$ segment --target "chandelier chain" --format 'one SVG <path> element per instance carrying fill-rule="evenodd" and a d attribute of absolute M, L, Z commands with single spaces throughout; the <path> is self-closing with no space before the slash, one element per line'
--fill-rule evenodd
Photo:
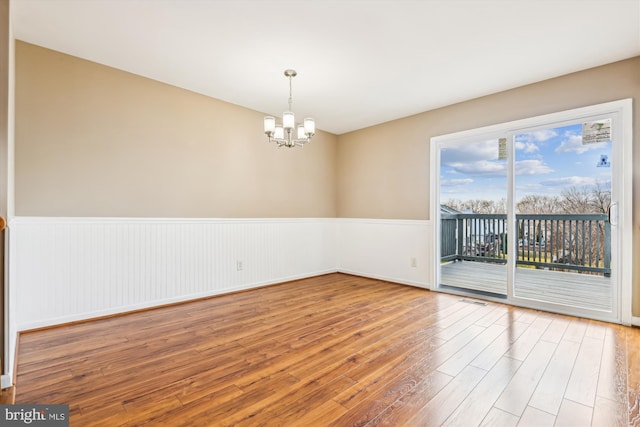
<path fill-rule="evenodd" d="M 289 96 L 288 101 L 289 111 L 292 111 L 292 80 L 293 76 L 289 76 Z"/>

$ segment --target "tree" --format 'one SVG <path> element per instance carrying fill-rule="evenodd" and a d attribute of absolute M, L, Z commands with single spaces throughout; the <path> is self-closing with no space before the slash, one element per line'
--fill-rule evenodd
<path fill-rule="evenodd" d="M 498 201 L 482 199 L 478 199 L 468 200 L 463 202 L 458 199 L 450 199 L 443 204 L 461 212 L 469 211 L 480 214 L 497 214 L 506 213 L 506 202 L 504 198 Z"/>
<path fill-rule="evenodd" d="M 516 203 L 516 212 L 522 214 L 554 214 L 565 213 L 569 214 L 588 213 L 607 213 L 611 203 L 611 192 L 610 185 L 599 182 L 591 186 L 578 187 L 574 186 L 564 189 L 559 196 L 551 196 L 536 194 L 526 195 Z M 450 199 L 443 204 L 459 211 L 470 211 L 480 214 L 506 214 L 506 199 L 497 200 L 473 199 L 462 201 L 458 199 Z"/>
<path fill-rule="evenodd" d="M 610 186 L 599 182 L 591 186 L 584 186 L 579 188 L 575 186 L 570 187 L 562 191 L 560 201 L 563 213 L 607 213 L 610 207 L 611 201 L 611 191 Z"/>
<path fill-rule="evenodd" d="M 591 202 L 593 210 L 599 213 L 608 213 L 611 206 L 611 186 L 598 182 L 591 188 L 592 200 Z"/>
<path fill-rule="evenodd" d="M 583 214 L 606 214 L 609 210 L 611 203 L 611 192 L 610 185 L 599 182 L 591 186 L 584 186 L 579 188 L 574 186 L 568 188 L 562 191 L 561 196 L 561 205 L 564 213 Z M 572 226 L 570 222 L 568 233 L 563 242 L 563 248 L 570 248 L 571 252 L 576 259 L 604 259 L 604 244 L 599 247 L 598 242 L 604 240 L 604 221 L 598 221 L 597 226 L 592 228 L 587 229 L 579 226 L 577 220 Z"/>
<path fill-rule="evenodd" d="M 560 202 L 558 196 L 534 195 L 525 195 L 516 205 L 516 209 L 517 213 L 526 214 L 541 214 L 560 213 Z"/>

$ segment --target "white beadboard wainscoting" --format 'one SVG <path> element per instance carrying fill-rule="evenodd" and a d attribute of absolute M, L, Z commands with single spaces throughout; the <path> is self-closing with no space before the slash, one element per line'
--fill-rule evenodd
<path fill-rule="evenodd" d="M 335 219 L 150 219 L 31 218 L 19 217 L 10 222 L 10 291 L 13 295 L 12 319 L 19 331 L 212 295 L 337 271 Z"/>
<path fill-rule="evenodd" d="M 432 262 L 429 257 L 432 250 L 432 228 L 429 220 L 394 220 L 372 219 L 340 219 L 338 223 L 337 241 L 339 246 L 338 251 L 338 270 L 342 272 L 427 288 L 430 284 Z"/>
<path fill-rule="evenodd" d="M 9 301 L 8 374 L 2 377 L 3 386 L 10 385 L 18 332 L 63 323 L 245 289 L 338 271 L 428 288 L 430 276 L 429 257 L 432 233 L 429 221 L 360 219 L 180 219 L 118 218 L 49 218 L 15 217 L 9 222 Z"/>
<path fill-rule="evenodd" d="M 338 271 L 418 286 L 427 287 L 430 276 L 428 258 L 431 230 L 428 221 L 359 219 L 167 219 L 95 218 L 45 218 L 17 217 L 10 221 L 10 286 L 13 320 L 18 331 L 154 306 Z"/>

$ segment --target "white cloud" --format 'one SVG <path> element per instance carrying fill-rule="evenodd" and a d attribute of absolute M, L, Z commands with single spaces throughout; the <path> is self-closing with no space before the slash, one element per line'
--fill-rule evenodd
<path fill-rule="evenodd" d="M 502 162 L 499 163 L 486 160 L 479 160 L 481 161 L 467 162 L 466 163 L 460 162 L 448 163 L 447 166 L 454 168 L 458 172 L 473 175 L 506 176 L 506 163 Z"/>
<path fill-rule="evenodd" d="M 516 141 L 515 144 L 515 148 L 518 150 L 524 150 L 525 153 L 533 153 L 539 151 L 539 146 L 534 143 L 530 142 Z"/>
<path fill-rule="evenodd" d="M 543 143 L 559 135 L 555 130 L 551 129 L 542 130 L 516 135 L 515 140 L 516 148 L 519 149 L 527 148 L 533 151 L 538 151 L 539 149 L 537 142 Z"/>
<path fill-rule="evenodd" d="M 561 143 L 555 150 L 556 153 L 571 153 L 582 154 L 588 151 L 597 149 L 601 149 L 607 142 L 602 143 L 590 144 L 582 144 L 582 134 L 565 133 L 566 140 L 565 138 Z"/>
<path fill-rule="evenodd" d="M 522 161 L 517 161 L 515 167 L 516 175 L 531 175 L 546 174 L 554 172 L 550 167 L 545 164 L 540 160 L 524 160 Z"/>
<path fill-rule="evenodd" d="M 481 161 L 462 163 L 451 163 L 447 165 L 459 173 L 475 176 L 491 176 L 506 177 L 507 171 L 505 162 L 498 162 L 482 160 Z M 533 159 L 517 161 L 515 167 L 516 175 L 536 175 L 555 172 L 541 160 Z M 460 181 L 461 179 L 456 180 Z"/>
<path fill-rule="evenodd" d="M 539 184 L 549 187 L 565 187 L 574 186 L 578 187 L 594 185 L 596 182 L 595 178 L 591 177 L 571 176 L 567 177 L 562 177 L 543 181 Z"/>
<path fill-rule="evenodd" d="M 558 134 L 555 130 L 551 129 L 547 129 L 545 130 L 541 130 L 529 133 L 533 138 L 533 140 L 541 142 L 546 141 L 557 136 Z"/>
<path fill-rule="evenodd" d="M 451 147 L 446 147 L 441 150 L 441 160 L 442 164 L 450 166 L 450 163 L 454 163 L 473 162 L 483 160 L 494 160 L 498 158 L 498 144 L 497 140 L 488 140 Z"/>
<path fill-rule="evenodd" d="M 440 181 L 441 186 L 456 186 L 461 185 L 470 184 L 474 182 L 474 180 L 470 178 L 465 178 L 461 179 L 444 179 Z"/>
<path fill-rule="evenodd" d="M 516 181 L 516 194 L 519 198 L 526 194 L 539 193 L 548 191 L 548 189 L 540 184 L 540 182 L 524 182 Z"/>

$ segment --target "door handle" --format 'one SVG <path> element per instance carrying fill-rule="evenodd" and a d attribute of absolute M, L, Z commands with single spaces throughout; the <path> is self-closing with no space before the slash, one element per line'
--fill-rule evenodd
<path fill-rule="evenodd" d="M 618 224 L 618 203 L 616 202 L 612 202 L 608 210 L 608 215 L 609 223 L 613 226 L 617 226 Z"/>

